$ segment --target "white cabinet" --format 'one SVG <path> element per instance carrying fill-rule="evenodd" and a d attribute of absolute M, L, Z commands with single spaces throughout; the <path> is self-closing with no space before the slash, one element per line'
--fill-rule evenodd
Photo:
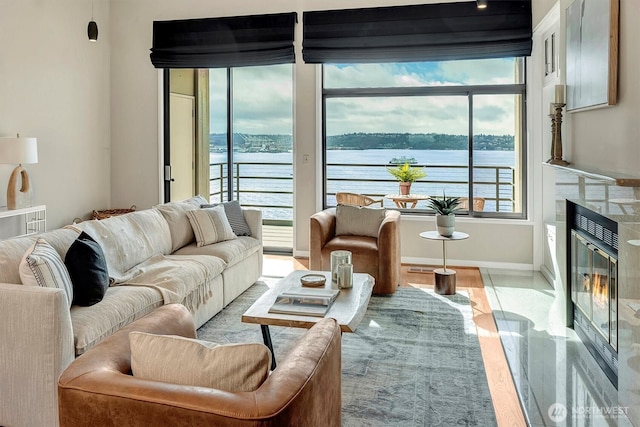
<path fill-rule="evenodd" d="M 5 207 L 0 209 L 0 221 L 2 221 L 0 226 L 3 230 L 3 236 L 5 233 L 5 223 L 10 227 L 15 227 L 15 232 L 12 231 L 10 237 L 18 237 L 40 233 L 46 231 L 46 205 L 41 205 L 21 209 L 9 210 Z M 14 218 L 14 221 L 9 220 Z"/>

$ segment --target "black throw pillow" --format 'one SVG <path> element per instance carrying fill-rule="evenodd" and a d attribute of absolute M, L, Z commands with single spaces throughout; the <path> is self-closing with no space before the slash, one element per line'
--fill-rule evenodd
<path fill-rule="evenodd" d="M 65 264 L 72 282 L 74 295 L 73 296 L 73 304 L 84 306 L 90 306 L 100 302 L 103 298 L 109 286 L 109 277 L 105 257 L 101 246 L 89 235 L 83 231 L 69 248 L 65 257 Z"/>

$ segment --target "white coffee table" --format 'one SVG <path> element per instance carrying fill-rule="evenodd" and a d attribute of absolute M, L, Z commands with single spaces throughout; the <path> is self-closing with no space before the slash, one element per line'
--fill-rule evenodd
<path fill-rule="evenodd" d="M 259 298 L 254 303 L 242 316 L 242 322 L 260 324 L 264 342 L 272 353 L 272 370 L 276 365 L 269 329 L 269 325 L 278 326 L 304 328 L 309 329 L 323 317 L 275 313 L 270 313 L 269 310 L 281 292 L 293 286 L 301 286 L 300 277 L 307 274 L 321 274 L 326 277 L 325 288 L 338 288 L 331 281 L 331 272 L 298 270 L 292 272 L 267 291 Z M 365 273 L 353 273 L 353 287 L 348 289 L 341 289 L 340 293 L 327 312 L 324 317 L 333 318 L 337 320 L 342 332 L 354 332 L 364 317 L 372 292 L 375 281 L 373 277 Z"/>

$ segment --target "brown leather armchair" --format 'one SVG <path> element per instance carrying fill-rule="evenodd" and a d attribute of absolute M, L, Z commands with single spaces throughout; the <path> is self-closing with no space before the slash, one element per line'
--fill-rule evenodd
<path fill-rule="evenodd" d="M 385 217 L 380 226 L 377 238 L 363 236 L 335 235 L 336 225 L 336 208 L 329 208 L 314 214 L 310 217 L 310 257 L 309 264 L 311 270 L 330 271 L 331 267 L 330 253 L 335 250 L 347 250 L 352 252 L 352 262 L 354 266 L 354 272 L 367 273 L 374 277 L 375 281 L 373 293 L 378 294 L 390 294 L 395 292 L 400 280 L 401 257 L 400 252 L 400 212 L 396 210 L 386 210 Z"/>
<path fill-rule="evenodd" d="M 323 319 L 311 328 L 256 391 L 232 393 L 220 390 L 172 384 L 139 379 L 131 375 L 129 338 L 128 333 L 135 330 L 158 334 L 168 334 L 195 337 L 194 323 L 188 311 L 180 304 L 169 304 L 162 307 L 115 333 L 75 360 L 62 374 L 58 383 L 60 427 L 134 426 L 341 426 L 341 339 L 339 327 L 334 319 Z"/>

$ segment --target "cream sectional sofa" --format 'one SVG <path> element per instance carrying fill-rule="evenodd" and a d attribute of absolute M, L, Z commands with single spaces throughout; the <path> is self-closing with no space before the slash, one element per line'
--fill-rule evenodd
<path fill-rule="evenodd" d="M 83 230 L 99 243 L 104 253 L 111 283 L 102 301 L 92 306 L 69 306 L 65 292 L 61 289 L 22 285 L 18 267 L 24 254 L 37 238 L 32 236 L 0 241 L 0 426 L 11 427 L 57 426 L 57 379 L 73 359 L 116 331 L 164 304 L 179 302 L 186 306 L 193 315 L 196 327 L 201 326 L 256 281 L 262 273 L 262 215 L 259 209 L 241 208 L 252 235 L 203 246 L 197 247 L 185 210 L 198 208 L 206 201 L 199 196 L 183 202 L 169 203 L 100 221 L 88 221 L 39 234 L 64 258 L 67 250 Z"/>

